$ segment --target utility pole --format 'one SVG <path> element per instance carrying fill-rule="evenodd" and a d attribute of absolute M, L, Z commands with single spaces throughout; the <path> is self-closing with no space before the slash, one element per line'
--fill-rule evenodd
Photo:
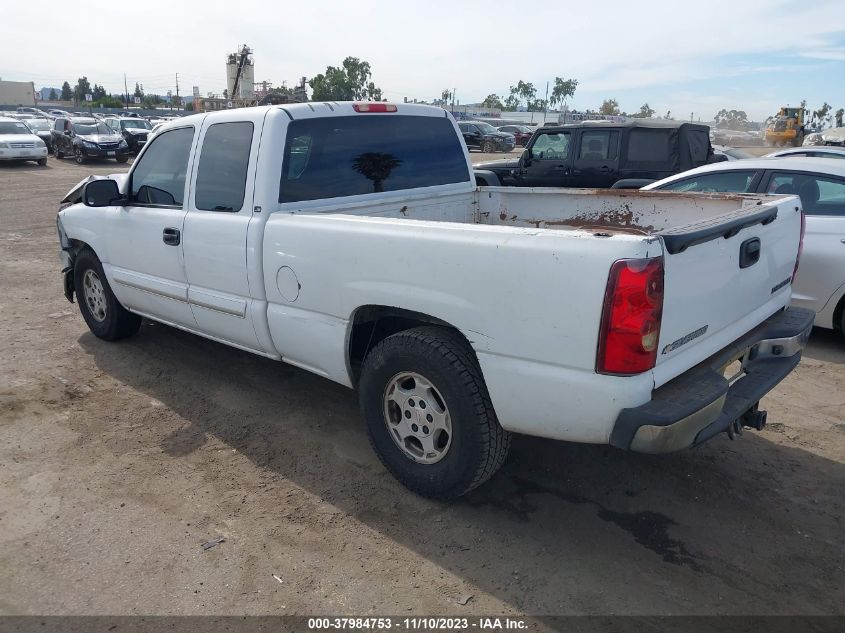
<path fill-rule="evenodd" d="M 547 124 L 546 123 L 546 119 L 548 110 L 548 98 L 549 86 L 549 82 L 547 81 L 545 94 L 544 105 L 544 110 L 543 125 Z"/>
<path fill-rule="evenodd" d="M 129 104 L 129 99 L 128 86 L 125 72 L 124 74 L 125 94 L 125 102 L 126 106 L 125 106 L 128 110 Z"/>
<path fill-rule="evenodd" d="M 177 110 L 179 106 L 179 88 L 178 71 L 176 74 L 176 94 Z M 171 111 L 172 109 L 172 102 L 171 104 Z"/>
<path fill-rule="evenodd" d="M 453 88 L 452 94 L 451 97 L 451 109 L 454 114 L 455 101 L 455 98 L 456 88 Z"/>

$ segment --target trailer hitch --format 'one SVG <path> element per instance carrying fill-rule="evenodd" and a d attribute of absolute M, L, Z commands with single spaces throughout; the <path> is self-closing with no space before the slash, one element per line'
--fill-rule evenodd
<path fill-rule="evenodd" d="M 753 428 L 761 432 L 767 422 L 767 411 L 758 409 L 758 402 L 730 424 L 726 430 L 728 437 L 732 440 L 743 434 L 743 427 Z"/>

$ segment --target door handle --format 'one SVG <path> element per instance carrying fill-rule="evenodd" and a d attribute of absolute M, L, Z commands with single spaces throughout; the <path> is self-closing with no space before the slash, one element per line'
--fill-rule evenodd
<path fill-rule="evenodd" d="M 604 165 L 600 167 L 599 171 L 603 172 L 601 173 L 606 173 L 611 171 L 610 167 L 605 165 Z"/>
<path fill-rule="evenodd" d="M 181 240 L 181 234 L 180 230 L 173 228 L 164 228 L 163 233 L 163 242 L 168 245 L 179 245 Z"/>

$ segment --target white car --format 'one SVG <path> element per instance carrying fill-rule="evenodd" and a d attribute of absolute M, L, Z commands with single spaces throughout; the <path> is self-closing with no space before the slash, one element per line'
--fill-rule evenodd
<path fill-rule="evenodd" d="M 764 156 L 764 158 L 791 157 L 801 157 L 845 159 L 845 148 L 821 146 L 810 147 L 804 146 L 784 149 L 773 152 Z"/>
<path fill-rule="evenodd" d="M 0 161 L 35 161 L 43 167 L 47 162 L 48 149 L 46 143 L 34 133 L 23 121 L 9 117 L 0 117 Z"/>
<path fill-rule="evenodd" d="M 806 157 L 802 158 L 765 158 L 713 164 L 691 170 L 648 185 L 643 189 L 688 192 L 740 192 L 751 193 L 796 194 L 800 197 L 805 215 L 806 225 L 802 256 L 793 287 L 792 304 L 812 309 L 817 313 L 815 325 L 836 330 L 845 335 L 845 162 L 823 158 Z"/>

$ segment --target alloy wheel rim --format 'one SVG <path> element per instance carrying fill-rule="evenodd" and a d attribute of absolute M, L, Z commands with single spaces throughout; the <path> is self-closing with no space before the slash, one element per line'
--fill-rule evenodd
<path fill-rule="evenodd" d="M 91 315 L 97 322 L 102 322 L 106 319 L 107 313 L 107 306 L 104 288 L 100 279 L 95 271 L 89 269 L 85 271 L 83 278 L 83 289 L 85 301 Z"/>
<path fill-rule="evenodd" d="M 402 372 L 395 375 L 388 381 L 383 398 L 383 410 L 386 427 L 393 441 L 406 456 L 416 462 L 424 464 L 434 464 L 443 459 L 450 449 L 452 437 L 451 417 L 445 401 L 431 381 L 417 372 Z"/>

